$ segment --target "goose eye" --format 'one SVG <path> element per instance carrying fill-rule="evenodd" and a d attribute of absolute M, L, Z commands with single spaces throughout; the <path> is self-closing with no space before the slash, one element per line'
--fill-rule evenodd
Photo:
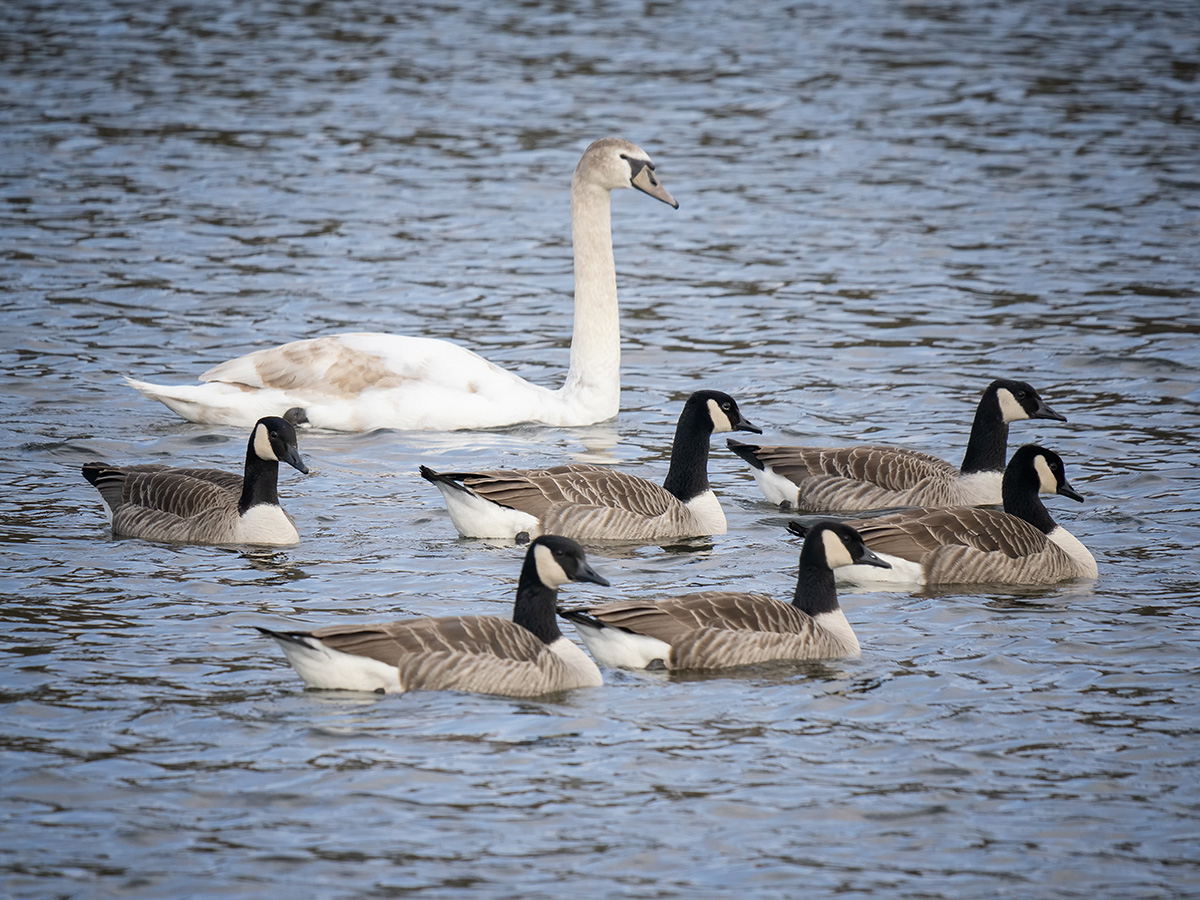
<path fill-rule="evenodd" d="M 727 402 L 723 403 L 721 408 L 726 411 L 729 411 L 731 408 L 731 403 Z"/>

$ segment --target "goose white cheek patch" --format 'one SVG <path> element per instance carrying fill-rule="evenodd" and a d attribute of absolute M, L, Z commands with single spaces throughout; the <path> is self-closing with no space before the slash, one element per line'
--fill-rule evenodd
<path fill-rule="evenodd" d="M 724 433 L 734 431 L 732 424 L 727 414 L 723 411 L 715 400 L 710 399 L 706 402 L 713 425 L 713 433 Z"/>
<path fill-rule="evenodd" d="M 556 588 L 570 580 L 562 567 L 554 558 L 552 551 L 543 545 L 539 545 L 535 550 L 535 560 L 539 578 L 547 587 Z"/>
<path fill-rule="evenodd" d="M 269 461 L 279 461 L 278 457 L 273 449 L 271 445 L 268 429 L 261 424 L 257 424 L 255 428 L 253 444 L 255 454 L 261 459 Z"/>
<path fill-rule="evenodd" d="M 1002 415 L 1005 422 L 1011 422 L 1029 418 L 1029 414 L 1007 388 L 1002 388 L 997 391 L 997 398 Z"/>

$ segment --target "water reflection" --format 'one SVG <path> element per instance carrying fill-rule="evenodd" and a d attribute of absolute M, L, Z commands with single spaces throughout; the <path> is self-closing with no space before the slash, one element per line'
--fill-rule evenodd
<path fill-rule="evenodd" d="M 9 487 L 0 499 L 3 576 L 3 877 L 6 895 L 221 896 L 279 893 L 503 897 L 553 882 L 581 894 L 795 896 L 795 888 L 864 896 L 980 898 L 1062 884 L 1097 896 L 1190 895 L 1195 684 L 1196 423 L 1196 46 L 1195 4 L 1160 0 L 1135 6 L 847 4 L 645 7 L 326 4 L 69 5 L 42 0 L 4 7 L 4 108 L 2 449 Z M 432 693 L 392 697 L 307 692 L 255 624 L 510 611 L 520 547 L 459 540 L 416 466 L 456 469 L 599 461 L 661 477 L 681 398 L 701 385 L 731 391 L 755 423 L 800 441 L 901 443 L 955 459 L 978 384 L 1013 373 L 1034 382 L 1071 421 L 1052 436 L 1089 500 L 1062 518 L 1101 559 L 1101 581 L 1050 589 L 844 595 L 864 658 L 721 675 L 607 672 L 605 687 L 536 702 Z M 648 145 L 686 203 L 669 224 L 623 216 L 616 238 L 624 339 L 622 416 L 595 429 L 300 436 L 315 477 L 288 482 L 284 497 L 304 540 L 286 551 L 177 547 L 110 538 L 104 510 L 77 470 L 89 458 L 237 463 L 244 434 L 176 422 L 126 389 L 121 376 L 188 373 L 263 345 L 350 329 L 456 338 L 544 385 L 565 369 L 571 282 L 562 177 L 590 139 L 615 131 Z M 798 552 L 738 461 L 716 447 L 709 472 L 729 520 L 729 534 L 679 546 L 594 549 L 617 595 L 655 597 L 718 585 L 790 595 Z"/>

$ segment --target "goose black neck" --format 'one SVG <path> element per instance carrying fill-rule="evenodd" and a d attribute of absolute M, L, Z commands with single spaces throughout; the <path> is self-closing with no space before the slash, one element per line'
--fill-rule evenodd
<path fill-rule="evenodd" d="M 827 563 L 822 539 L 819 535 L 815 537 L 810 534 L 806 539 L 801 551 L 795 594 L 792 602 L 798 609 L 812 616 L 835 611 L 839 608 L 834 573 Z"/>
<path fill-rule="evenodd" d="M 707 467 L 712 427 L 705 406 L 688 402 L 678 422 L 673 444 L 668 472 L 663 484 L 664 489 L 685 503 L 709 490 Z"/>
<path fill-rule="evenodd" d="M 1044 533 L 1049 534 L 1057 526 L 1041 499 L 1039 492 L 1040 479 L 1033 470 L 1015 470 L 1011 464 L 1005 473 L 1002 485 L 1002 499 L 1005 512 L 1018 517 L 1030 523 Z"/>
<path fill-rule="evenodd" d="M 243 515 L 252 507 L 262 504 L 278 505 L 279 500 L 277 490 L 279 462 L 271 460 L 263 460 L 255 453 L 252 444 L 248 449 L 244 471 L 243 489 L 238 505 L 239 513 Z"/>
<path fill-rule="evenodd" d="M 996 392 L 989 389 L 981 399 L 976 411 L 967 447 L 960 470 L 963 475 L 981 472 L 1001 472 L 1005 469 L 1009 428 L 1004 419 Z"/>
<path fill-rule="evenodd" d="M 556 619 L 557 590 L 546 586 L 538 575 L 536 562 L 532 553 L 526 555 L 519 580 L 512 622 L 527 629 L 546 645 L 550 644 L 563 636 Z"/>

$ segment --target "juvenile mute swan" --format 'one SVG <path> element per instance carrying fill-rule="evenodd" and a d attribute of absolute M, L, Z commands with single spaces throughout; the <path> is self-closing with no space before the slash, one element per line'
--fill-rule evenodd
<path fill-rule="evenodd" d="M 379 333 L 349 333 L 296 341 L 228 361 L 204 372 L 201 385 L 164 386 L 128 379 L 129 384 L 192 422 L 249 426 L 257 419 L 299 407 L 313 426 L 353 432 L 378 429 L 445 430 L 498 427 L 527 421 L 562 426 L 586 425 L 616 416 L 619 408 L 620 378 L 619 312 L 610 222 L 610 191 L 633 187 L 678 209 L 678 204 L 657 178 L 649 155 L 630 141 L 606 137 L 591 144 L 580 159 L 572 179 L 571 196 L 575 284 L 575 312 L 569 369 L 563 387 L 554 391 L 531 383 L 446 340 Z"/>

